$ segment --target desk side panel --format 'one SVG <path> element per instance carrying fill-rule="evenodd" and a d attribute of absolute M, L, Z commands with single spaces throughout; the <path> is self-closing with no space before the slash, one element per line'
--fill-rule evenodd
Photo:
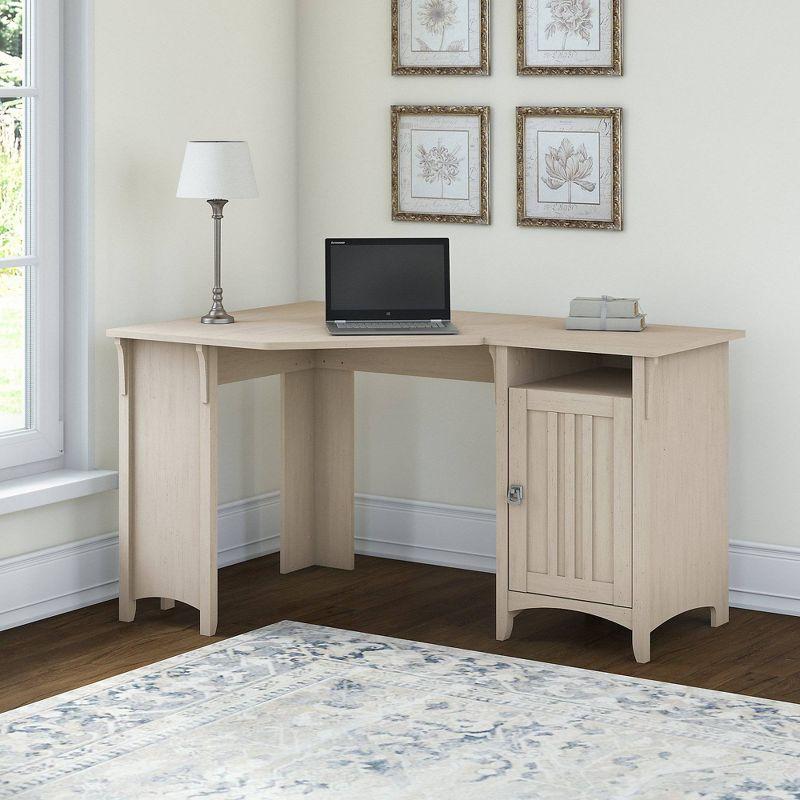
<path fill-rule="evenodd" d="M 689 609 L 711 607 L 718 623 L 728 619 L 728 521 L 727 517 L 728 425 L 728 347 L 727 343 L 655 359 L 634 359 L 633 377 L 634 395 L 633 457 L 634 463 L 634 626 L 650 631 L 668 619 Z"/>
<path fill-rule="evenodd" d="M 354 567 L 354 374 L 347 371 L 312 369 L 282 375 L 282 449 L 283 467 L 282 490 L 281 572 L 287 573 L 313 565 L 350 569 Z"/>
<path fill-rule="evenodd" d="M 129 466 L 133 491 L 131 506 L 132 572 L 136 598 L 153 597 L 171 598 L 194 606 L 207 614 L 216 607 L 216 506 L 216 425 L 217 407 L 216 350 L 188 345 L 136 341 L 132 343 L 129 383 L 131 387 L 131 457 Z"/>
<path fill-rule="evenodd" d="M 119 405 L 119 491 L 118 495 L 119 509 L 119 619 L 124 622 L 133 622 L 136 611 L 136 600 L 133 570 L 133 552 L 132 545 L 133 523 L 133 499 L 132 482 L 133 478 L 132 449 L 132 433 L 131 414 L 132 404 L 131 365 L 134 343 L 129 340 L 117 339 L 116 344 L 118 359 Z"/>

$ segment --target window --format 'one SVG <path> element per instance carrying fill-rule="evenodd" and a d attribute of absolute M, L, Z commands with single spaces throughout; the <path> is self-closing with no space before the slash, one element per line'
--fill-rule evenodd
<path fill-rule="evenodd" d="M 0 470 L 32 464 L 56 465 L 63 452 L 63 429 L 61 421 L 61 226 L 60 107 L 61 87 L 60 64 L 60 4 L 51 0 L 0 0 Z"/>

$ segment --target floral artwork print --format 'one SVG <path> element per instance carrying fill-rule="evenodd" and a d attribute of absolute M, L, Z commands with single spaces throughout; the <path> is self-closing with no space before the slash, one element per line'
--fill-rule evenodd
<path fill-rule="evenodd" d="M 622 109 L 614 107 L 517 107 L 517 224 L 522 227 L 585 228 L 599 230 L 622 231 Z"/>
<path fill-rule="evenodd" d="M 437 47 L 431 47 L 429 43 L 419 37 L 415 38 L 419 49 L 423 51 L 446 51 L 450 52 L 461 51 L 465 49 L 465 42 L 461 39 L 452 41 L 445 47 L 446 34 L 449 29 L 458 24 L 458 7 L 454 0 L 426 0 L 418 12 L 419 21 L 426 31 L 434 36 L 440 37 Z"/>
<path fill-rule="evenodd" d="M 452 185 L 459 175 L 460 165 L 463 160 L 459 155 L 460 146 L 456 145 L 451 152 L 440 140 L 436 146 L 426 149 L 422 144 L 417 147 L 417 158 L 420 170 L 420 175 L 429 185 L 440 181 L 441 187 L 441 197 L 444 198 L 444 187 Z"/>
<path fill-rule="evenodd" d="M 569 139 L 564 138 L 559 148 L 550 147 L 545 157 L 547 176 L 541 178 L 542 182 L 554 191 L 568 185 L 568 203 L 572 203 L 572 188 L 573 184 L 588 192 L 594 192 L 596 184 L 585 179 L 592 173 L 593 160 L 588 154 L 583 144 L 576 150 Z"/>
<path fill-rule="evenodd" d="M 491 0 L 391 0 L 391 42 L 393 75 L 488 75 L 490 71 L 489 60 L 489 7 Z"/>
<path fill-rule="evenodd" d="M 607 75 L 620 76 L 622 72 L 622 11 L 624 0 L 518 0 L 517 31 L 517 74 L 522 75 L 577 75 L 594 76 Z"/>
<path fill-rule="evenodd" d="M 593 27 L 592 16 L 592 10 L 588 0 L 548 0 L 546 7 L 550 10 L 552 19 L 545 29 L 546 39 L 559 35 L 563 36 L 561 49 L 565 51 L 570 36 L 577 36 L 589 44 Z"/>
<path fill-rule="evenodd" d="M 477 224 L 489 224 L 489 108 L 485 106 L 391 106 L 391 191 L 392 219 L 396 221 Z M 592 153 L 592 142 L 586 145 Z"/>

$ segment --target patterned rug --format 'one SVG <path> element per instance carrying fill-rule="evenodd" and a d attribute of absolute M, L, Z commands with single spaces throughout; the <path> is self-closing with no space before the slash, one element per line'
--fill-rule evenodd
<path fill-rule="evenodd" d="M 410 798 L 578 800 L 696 798 L 706 800 L 779 800 L 800 798 L 800 706 L 743 697 L 290 622 L 284 622 L 0 715 L 0 797 L 92 800 L 306 798 Z"/>

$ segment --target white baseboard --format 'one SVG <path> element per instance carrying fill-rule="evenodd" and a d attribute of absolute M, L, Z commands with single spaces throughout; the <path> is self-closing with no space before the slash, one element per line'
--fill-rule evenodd
<path fill-rule="evenodd" d="M 796 548 L 733 540 L 730 545 L 730 604 L 736 607 L 796 616 L 800 616 L 800 549 Z"/>
<path fill-rule="evenodd" d="M 280 549 L 280 501 L 278 491 L 251 498 L 233 502 L 220 506 L 218 517 L 218 566 L 223 567 L 275 552 Z"/>
<path fill-rule="evenodd" d="M 356 495 L 356 553 L 487 572 L 495 570 L 494 511 L 490 510 L 365 495 Z M 118 535 L 114 533 L 0 561 L 0 631 L 117 597 L 118 588 Z M 738 541 L 731 543 L 731 606 L 800 616 L 800 549 Z M 279 493 L 275 492 L 219 506 L 219 565 L 226 566 L 279 550 L 280 510 Z"/>
<path fill-rule="evenodd" d="M 356 552 L 360 554 L 488 572 L 495 572 L 495 512 L 491 510 L 357 494 L 355 504 L 355 522 Z"/>
<path fill-rule="evenodd" d="M 116 532 L 0 561 L 0 631 L 118 597 L 118 536 Z M 220 505 L 218 521 L 218 565 L 226 566 L 279 550 L 280 509 L 278 492 Z"/>

